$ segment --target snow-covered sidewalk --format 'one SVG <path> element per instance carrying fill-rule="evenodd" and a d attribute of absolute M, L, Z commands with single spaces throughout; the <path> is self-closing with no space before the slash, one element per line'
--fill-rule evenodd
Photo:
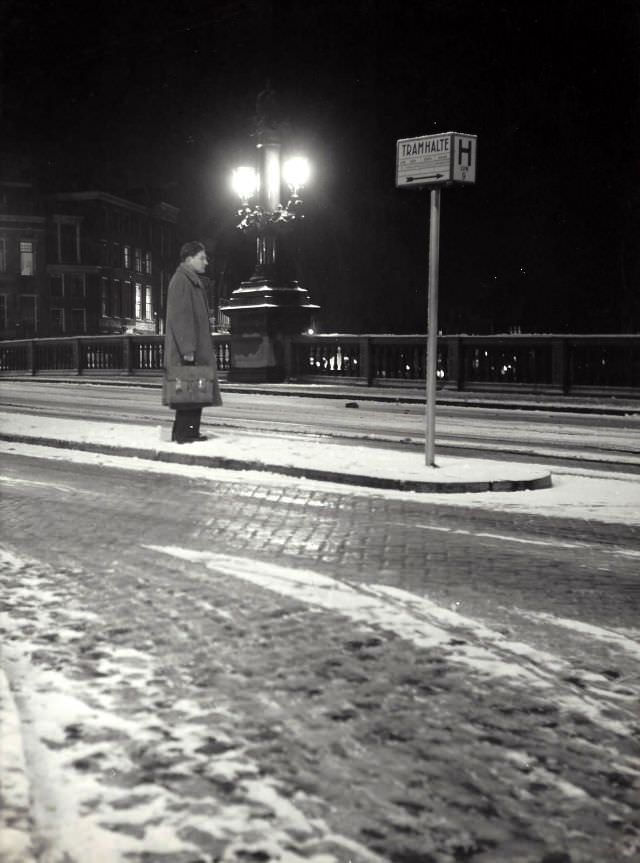
<path fill-rule="evenodd" d="M 168 427 L 89 421 L 4 412 L 0 417 L 0 434 L 7 440 L 72 448 L 86 451 L 229 469 L 250 469 L 369 487 L 425 492 L 491 492 L 549 488 L 552 484 L 549 470 L 541 465 L 530 465 L 514 462 L 444 456 L 437 457 L 435 467 L 426 465 L 424 454 L 329 441 L 262 433 L 258 435 L 231 430 L 212 435 L 205 441 L 181 445 L 168 440 Z"/>

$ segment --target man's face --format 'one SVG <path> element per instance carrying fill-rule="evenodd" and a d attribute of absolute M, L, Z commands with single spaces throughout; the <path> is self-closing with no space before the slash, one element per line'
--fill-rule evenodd
<path fill-rule="evenodd" d="M 186 258 L 186 263 L 194 269 L 196 273 L 203 274 L 207 268 L 208 262 L 206 251 L 202 250 L 195 255 Z"/>

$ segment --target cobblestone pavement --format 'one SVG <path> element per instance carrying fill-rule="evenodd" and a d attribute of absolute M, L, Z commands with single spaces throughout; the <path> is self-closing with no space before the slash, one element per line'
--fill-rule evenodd
<path fill-rule="evenodd" d="M 614 863 L 640 859 L 638 679 L 638 531 L 631 528 L 431 506 L 425 502 L 313 490 L 293 481 L 279 486 L 189 479 L 17 459 L 3 466 L 3 660 L 22 722 L 25 756 L 31 787 L 31 853 L 41 863 L 276 861 L 434 863 Z M 4 825 L 17 831 L 27 816 L 17 811 Z"/>

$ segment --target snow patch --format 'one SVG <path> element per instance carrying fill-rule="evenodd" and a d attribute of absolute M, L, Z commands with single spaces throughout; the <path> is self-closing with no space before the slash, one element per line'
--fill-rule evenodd
<path fill-rule="evenodd" d="M 307 569 L 296 569 L 250 559 L 174 546 L 144 545 L 148 549 L 194 563 L 202 563 L 207 569 L 230 575 L 300 602 L 344 615 L 357 624 L 385 629 L 423 648 L 442 650 L 448 661 L 466 666 L 479 674 L 506 679 L 519 686 L 544 691 L 565 689 L 555 696 L 557 705 L 568 712 L 574 711 L 586 716 L 593 722 L 621 736 L 632 735 L 631 725 L 610 717 L 611 708 L 618 705 L 609 701 L 600 692 L 601 702 L 588 693 L 575 694 L 557 677 L 571 669 L 560 657 L 511 640 L 474 620 L 442 607 L 427 599 L 397 588 L 379 585 L 349 584 Z"/>

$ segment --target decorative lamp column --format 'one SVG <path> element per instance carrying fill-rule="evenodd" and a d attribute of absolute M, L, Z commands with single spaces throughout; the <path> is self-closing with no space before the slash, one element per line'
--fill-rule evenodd
<path fill-rule="evenodd" d="M 230 317 L 231 341 L 231 366 L 229 379 L 238 382 L 283 381 L 286 375 L 285 348 L 287 339 L 308 329 L 313 312 L 320 307 L 311 303 L 309 295 L 296 279 L 294 255 L 288 245 L 302 218 L 302 201 L 298 193 L 308 180 L 309 164 L 303 157 L 291 158 L 281 168 L 281 136 L 275 108 L 275 98 L 272 90 L 265 90 L 258 98 L 256 125 L 257 171 L 250 167 L 239 167 L 233 173 L 233 187 L 241 201 L 239 229 L 256 237 L 256 259 L 253 275 L 233 292 L 226 305 L 220 308 Z M 286 206 L 281 204 L 281 189 L 283 175 L 290 192 Z"/>

